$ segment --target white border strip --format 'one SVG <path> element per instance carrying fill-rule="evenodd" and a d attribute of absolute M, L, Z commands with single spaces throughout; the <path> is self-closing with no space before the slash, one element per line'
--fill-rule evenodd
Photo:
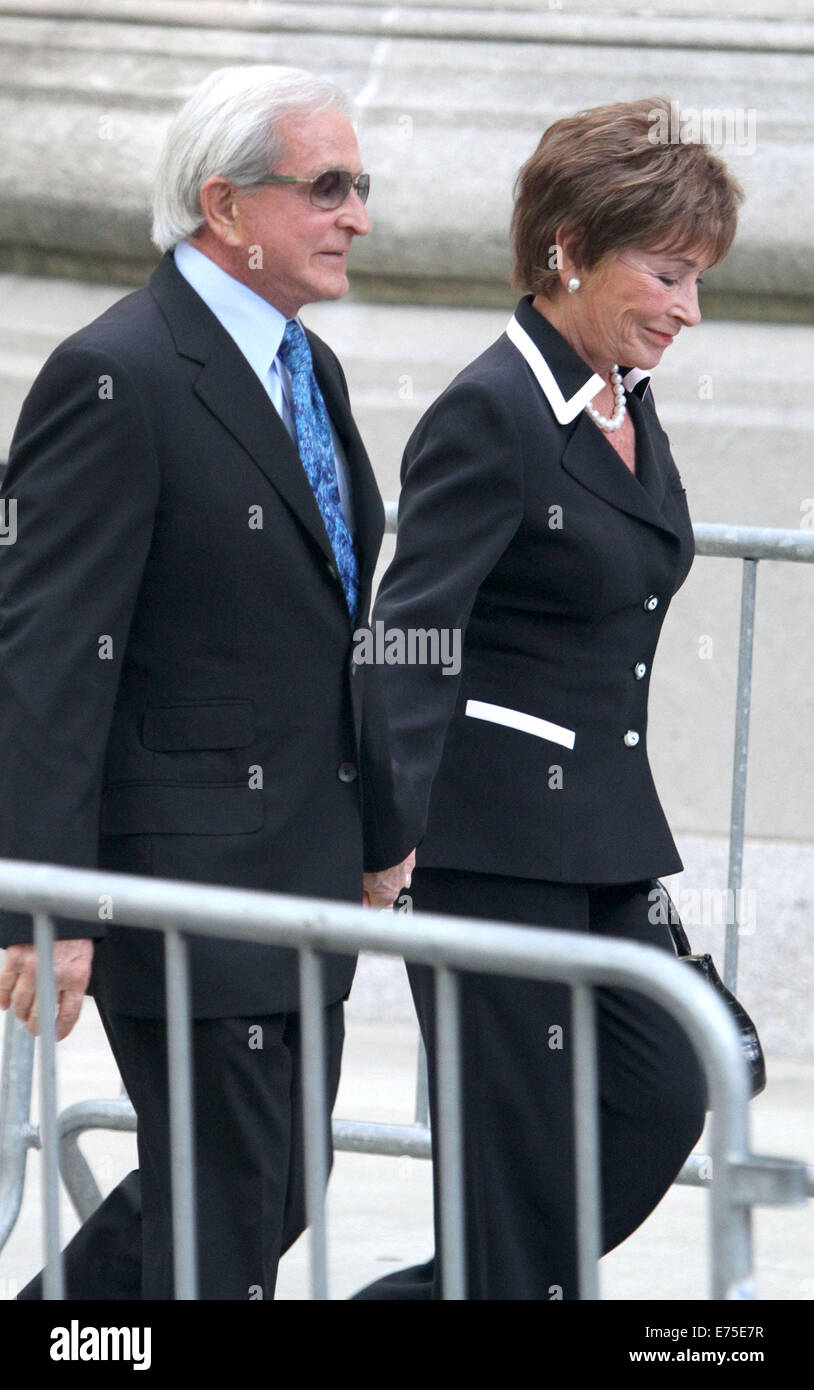
<path fill-rule="evenodd" d="M 642 394 L 642 399 L 649 388 L 649 381 L 652 374 L 650 371 L 635 368 L 631 368 L 626 374 L 623 379 L 623 383 L 627 391 L 632 393 L 636 385 L 643 380 L 647 381 L 647 386 Z"/>
<path fill-rule="evenodd" d="M 559 424 L 569 424 L 605 385 L 602 377 L 595 373 L 580 390 L 569 399 L 565 399 L 544 357 L 531 338 L 519 323 L 516 317 L 512 316 L 506 329 L 507 336 L 523 356 L 532 370 L 552 409 Z M 641 380 L 646 380 L 649 388 L 650 372 L 632 367 L 623 378 L 623 384 L 630 393 Z"/>
<path fill-rule="evenodd" d="M 513 315 L 506 329 L 508 337 L 523 356 L 531 368 L 553 411 L 559 424 L 569 424 L 605 385 L 602 377 L 594 373 L 583 387 L 569 400 L 565 399 L 545 359 L 530 337 Z"/>
<path fill-rule="evenodd" d="M 466 704 L 465 711 L 466 716 L 477 718 L 529 733 L 573 750 L 576 732 L 525 712 L 482 701 L 469 699 Z"/>

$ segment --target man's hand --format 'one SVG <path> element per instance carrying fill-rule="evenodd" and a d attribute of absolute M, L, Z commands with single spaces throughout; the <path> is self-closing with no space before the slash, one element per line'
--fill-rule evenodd
<path fill-rule="evenodd" d="M 53 957 L 56 996 L 58 1007 L 56 1033 L 57 1042 L 69 1034 L 78 1018 L 90 975 L 94 943 L 89 939 L 65 939 L 54 942 Z M 36 993 L 36 949 L 33 945 L 19 944 L 7 947 L 0 977 L 0 1009 L 7 1009 L 12 1003 L 16 1017 L 26 1022 L 28 1032 L 35 1035 L 40 1031 Z"/>
<path fill-rule="evenodd" d="M 390 908 L 403 887 L 409 888 L 411 881 L 411 874 L 415 864 L 415 849 L 402 863 L 387 869 L 363 875 L 363 905 L 379 908 Z"/>

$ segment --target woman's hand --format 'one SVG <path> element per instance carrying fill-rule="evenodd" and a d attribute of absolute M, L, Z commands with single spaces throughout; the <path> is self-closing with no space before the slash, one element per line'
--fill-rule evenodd
<path fill-rule="evenodd" d="M 403 862 L 388 869 L 363 875 L 363 905 L 377 908 L 390 908 L 403 887 L 410 888 L 411 876 L 415 863 L 415 850 L 413 850 Z"/>

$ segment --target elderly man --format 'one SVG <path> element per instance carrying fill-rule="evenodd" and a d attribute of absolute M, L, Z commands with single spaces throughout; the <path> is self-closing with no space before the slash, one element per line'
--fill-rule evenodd
<path fill-rule="evenodd" d="M 2 551 L 0 650 L 0 856 L 388 905 L 407 878 L 408 866 L 393 866 L 400 832 L 375 671 L 352 663 L 353 628 L 366 617 L 383 526 L 383 509 L 336 358 L 296 317 L 303 304 L 344 296 L 352 240 L 368 233 L 367 188 L 346 97 L 332 85 L 293 68 L 245 67 L 215 71 L 194 92 L 169 128 L 157 178 L 153 239 L 165 255 L 150 281 L 58 347 L 31 388 L 17 427 L 4 488 L 17 501 L 18 541 Z M 278 1258 L 304 1228 L 297 957 L 283 949 L 199 938 L 191 950 L 200 1295 L 208 1299 L 273 1298 Z M 153 931 L 106 927 L 60 920 L 55 954 L 60 1038 L 71 1031 L 88 981 L 138 1118 L 139 1167 L 76 1237 L 67 1264 L 69 1297 L 173 1297 L 162 939 Z M 7 946 L 0 998 L 37 1030 L 30 920 L 4 911 L 0 939 Z M 325 964 L 329 1091 L 335 1096 L 353 959 L 333 956 Z"/>

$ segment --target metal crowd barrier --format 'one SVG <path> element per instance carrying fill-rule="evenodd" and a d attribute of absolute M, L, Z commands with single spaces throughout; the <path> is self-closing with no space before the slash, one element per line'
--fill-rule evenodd
<path fill-rule="evenodd" d="M 13 1227 L 21 1201 L 27 1147 L 43 1145 L 47 1157 L 44 1192 L 52 1187 L 51 1206 L 56 1202 L 56 1165 L 59 1169 L 80 1219 L 86 1219 L 101 1201 L 101 1193 L 76 1140 L 88 1128 L 135 1129 L 135 1116 L 127 1098 L 81 1102 L 54 1118 L 50 1111 L 48 1048 L 43 1041 L 42 1140 L 28 1119 L 34 1041 L 11 1018 L 7 1024 L 0 1098 L 0 1250 Z M 727 984 L 734 990 L 737 979 L 739 925 L 737 915 L 742 877 L 745 803 L 757 562 L 762 559 L 814 563 L 814 535 L 800 531 L 707 524 L 695 524 L 697 554 L 742 559 L 743 566 L 727 896 L 732 912 L 727 922 L 724 973 Z M 714 1209 L 734 1208 L 747 1213 L 751 1204 L 783 1204 L 802 1201 L 814 1193 L 814 1166 L 783 1159 L 757 1158 L 744 1150 L 739 1159 L 730 1149 L 731 1183 Z M 428 1123 L 426 1071 L 421 1047 L 419 1051 L 414 1122 L 410 1125 L 387 1125 L 339 1119 L 333 1121 L 334 1146 L 341 1150 L 431 1158 L 431 1139 Z M 655 977 L 650 973 L 650 990 L 635 972 L 642 965 L 632 962 L 633 975 L 621 977 L 591 972 L 594 963 L 583 958 L 585 952 L 568 955 L 568 948 L 588 944 L 570 941 L 569 934 L 551 931 L 544 934 L 553 954 L 544 951 L 540 942 L 526 964 L 531 977 L 574 979 L 574 1008 L 579 1013 L 589 1013 L 587 978 L 596 983 L 623 982 L 652 993 Z M 412 915 L 404 927 L 395 916 L 386 930 L 388 946 L 368 944 L 372 929 L 367 918 L 350 908 L 343 910 L 343 929 L 349 930 L 349 914 L 355 913 L 358 931 L 349 949 L 388 950 L 414 959 L 436 964 L 434 926 L 448 928 L 452 919 Z M 523 929 L 500 927 L 476 962 L 477 968 L 502 973 L 525 973 L 512 968 L 511 954 L 538 934 Z M 730 1271 L 744 1263 L 739 1259 L 718 1269 L 716 1238 L 729 1248 L 713 1218 L 713 1290 L 745 1290 L 748 1282 L 741 1272 L 733 1279 Z M 444 1232 L 449 1255 L 446 1282 L 449 1297 L 461 1297 L 463 1270 L 459 1231 Z M 692 1154 L 676 1181 L 697 1186 L 709 1186 L 709 1171 L 716 1172 L 715 1142 L 712 1155 Z M 183 991 L 183 952 L 177 930 L 168 933 L 168 987 Z M 195 898 L 184 905 L 186 926 L 194 918 L 197 930 L 208 930 L 202 923 L 212 892 L 229 892 L 195 887 L 188 891 Z M 462 962 L 456 953 L 439 968 L 438 1000 L 448 999 L 453 1015 L 456 1009 L 455 977 L 450 970 Z M 269 913 L 276 913 L 277 902 L 290 905 L 283 922 L 291 929 L 291 903 L 306 917 L 299 925 L 306 934 L 314 924 L 314 904 L 268 896 Z M 455 1066 L 455 1028 L 446 1016 L 439 1018 L 439 1043 L 446 1071 Z M 316 990 L 317 968 L 313 944 L 302 950 L 303 1001 Z M 313 1237 L 322 1253 L 314 1264 L 314 1296 L 324 1296 L 324 1225 L 318 1224 Z M 445 1144 L 446 1172 L 441 1179 L 448 1184 L 460 1164 L 460 1151 Z M 580 1150 L 582 1208 L 590 1186 L 590 1154 Z M 578 1062 L 578 1081 L 584 1098 L 590 1077 L 590 1059 L 583 1055 Z M 451 1226 L 460 1220 L 460 1190 L 457 1197 L 445 1213 Z M 618 945 L 635 955 L 643 949 L 620 943 L 604 943 L 601 950 L 616 955 Z M 333 921 L 337 907 L 319 904 L 318 921 Z M 443 1090 L 454 1114 L 457 1104 L 455 1087 L 448 1079 Z M 483 929 L 494 933 L 497 929 L 474 923 L 467 925 L 467 943 Z M 585 1256 L 597 1248 L 583 1229 L 581 1249 Z M 388 530 L 395 531 L 396 503 L 387 504 Z M 732 1237 L 742 1256 L 749 1244 L 739 1224 L 740 1236 Z M 586 1276 L 584 1297 L 595 1297 L 595 1276 Z M 46 1214 L 46 1231 L 53 1232 L 56 1212 L 50 1209 Z M 434 951 L 430 957 L 421 954 L 422 933 L 429 933 L 426 945 Z M 183 1030 L 176 1038 L 176 1053 L 184 1060 Z M 12 902 L 32 910 L 36 905 L 32 896 Z M 150 925 L 148 917 L 122 918 L 118 920 Z M 580 1133 L 580 1142 L 595 1147 L 596 1138 Z M 311 1202 L 319 1184 L 313 1173 L 310 1180 Z M 646 951 L 646 968 L 651 973 L 657 966 Z M 689 972 L 682 972 L 679 982 L 686 993 Z M 188 1105 L 188 1093 L 182 1089 L 177 1104 Z M 31 884 L 32 866 L 25 865 L 25 881 Z M 37 873 L 64 874 L 70 871 L 37 869 Z M 64 910 L 49 898 L 53 911 Z M 0 902 L 5 880 L 0 874 Z M 146 879 L 155 888 L 167 886 Z M 23 868 L 7 862 L 5 869 Z M 83 916 L 73 909 L 64 915 Z M 190 1253 L 182 1246 L 184 1263 Z M 52 1241 L 48 1246 L 54 1266 Z M 667 999 L 654 993 L 669 1008 Z M 176 894 L 184 886 L 172 885 Z M 719 1291 L 713 1297 L 731 1296 Z M 696 992 L 693 978 L 690 997 Z M 745 1130 L 738 1141 L 745 1143 Z M 575 977 L 565 967 L 574 967 Z M 274 925 L 282 925 L 274 915 Z"/>
<path fill-rule="evenodd" d="M 294 947 L 299 953 L 302 1015 L 306 1205 L 310 1236 L 310 1286 L 313 1299 L 327 1298 L 325 1195 L 328 1161 L 321 1138 L 327 1119 L 321 953 L 383 952 L 426 963 L 434 968 L 437 994 L 440 1177 L 445 1299 L 465 1299 L 464 1221 L 460 1073 L 458 971 L 469 970 L 565 981 L 571 986 L 574 1055 L 577 1222 L 581 1299 L 597 1299 L 601 1228 L 598 1106 L 593 985 L 635 988 L 667 1009 L 687 1031 L 705 1070 L 711 1110 L 711 1159 L 707 1179 L 710 1197 L 710 1296 L 716 1300 L 753 1297 L 750 1211 L 754 1202 L 799 1203 L 806 1199 L 806 1168 L 799 1162 L 752 1154 L 748 1138 L 748 1081 L 738 1036 L 727 1010 L 705 982 L 662 953 L 633 943 L 586 938 L 583 934 L 421 914 L 408 918 L 370 912 L 352 905 L 0 859 L 0 905 L 33 914 L 38 955 L 37 985 L 43 1018 L 53 1016 L 54 986 L 51 958 L 54 915 L 96 921 L 100 895 L 113 898 L 114 923 L 163 931 L 165 939 L 175 1289 L 178 1300 L 197 1297 L 188 956 L 186 933 Z M 56 1045 L 52 1029 L 41 1037 L 40 1095 L 45 1256 L 44 1297 L 58 1299 L 65 1295 L 60 1250 L 58 1184 L 58 1122 L 55 1085 Z M 3 1235 L 20 1195 L 4 1171 L 0 1216 Z"/>

